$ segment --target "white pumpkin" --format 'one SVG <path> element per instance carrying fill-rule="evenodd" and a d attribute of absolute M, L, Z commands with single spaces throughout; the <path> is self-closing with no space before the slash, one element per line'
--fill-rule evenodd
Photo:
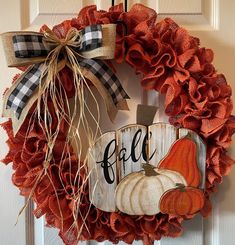
<path fill-rule="evenodd" d="M 115 195 L 115 199 L 117 208 L 122 212 L 131 215 L 152 215 L 156 214 L 160 212 L 159 207 L 159 202 L 161 197 L 164 192 L 175 187 L 177 183 L 187 186 L 187 182 L 181 174 L 175 171 L 164 169 L 158 169 L 153 166 L 149 164 L 144 164 L 144 171 L 132 173 L 124 177 L 121 181 L 116 188 Z"/>

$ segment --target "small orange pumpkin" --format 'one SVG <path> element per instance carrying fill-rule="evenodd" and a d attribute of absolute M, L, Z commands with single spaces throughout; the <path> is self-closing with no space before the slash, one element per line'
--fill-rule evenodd
<path fill-rule="evenodd" d="M 192 215 L 196 213 L 202 209 L 204 205 L 204 194 L 202 190 L 192 187 L 186 187 L 182 184 L 178 184 L 178 188 L 172 189 L 164 193 L 161 198 L 159 207 L 161 212 L 167 214 L 183 216 L 188 215 Z"/>
<path fill-rule="evenodd" d="M 167 169 L 179 172 L 184 177 L 187 182 L 188 186 L 197 187 L 198 187 L 201 181 L 201 174 L 198 167 L 197 160 L 197 146 L 193 139 L 191 139 L 189 135 L 186 136 L 182 138 L 181 138 L 174 143 L 165 158 L 163 158 L 159 164 L 158 168 L 163 169 Z"/>

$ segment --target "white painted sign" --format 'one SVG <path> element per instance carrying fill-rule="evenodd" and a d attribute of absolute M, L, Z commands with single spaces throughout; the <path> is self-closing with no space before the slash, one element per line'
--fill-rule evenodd
<path fill-rule="evenodd" d="M 186 135 L 189 131 L 191 136 L 197 145 L 197 148 L 200 149 L 200 154 L 197 154 L 197 162 L 201 173 L 202 179 L 200 187 L 203 188 L 205 183 L 205 169 L 206 153 L 205 146 L 199 136 L 194 132 L 184 129 L 177 129 L 172 125 L 165 123 L 157 123 L 147 127 L 142 125 L 135 124 L 126 126 L 120 129 L 116 132 L 114 131 L 103 134 L 89 150 L 88 166 L 89 176 L 89 191 L 90 201 L 98 208 L 102 210 L 111 212 L 116 211 L 115 196 L 115 190 L 118 184 L 123 178 L 129 174 L 143 170 L 142 165 L 147 162 L 156 167 L 159 165 L 160 160 L 164 158 L 170 149 L 171 145 L 179 138 Z"/>

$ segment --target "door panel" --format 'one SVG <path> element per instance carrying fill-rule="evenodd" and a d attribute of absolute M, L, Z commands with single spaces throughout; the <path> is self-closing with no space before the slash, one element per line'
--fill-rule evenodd
<path fill-rule="evenodd" d="M 8 166 L 6 166 L 0 162 L 0 199 L 1 197 L 0 206 L 0 215 L 1 219 L 0 224 L 0 243 L 8 245 L 15 245 L 16 237 L 19 244 L 25 244 L 25 220 L 24 215 L 21 216 L 17 225 L 15 225 L 19 211 L 24 204 L 24 198 L 19 196 L 19 192 L 18 189 L 13 187 L 11 181 L 12 167 L 10 163 Z M 10 2 L 0 3 L 0 33 L 10 30 L 21 30 L 21 14 L 19 10 L 20 6 L 19 1 L 14 1 L 16 5 L 12 7 Z M 9 69 L 6 64 L 3 52 L 2 44 L 0 41 L 0 65 L 1 69 L 0 76 L 0 98 L 1 98 L 4 91 L 11 83 L 11 79 L 16 73 L 16 69 Z M 3 129 L 0 126 L 0 159 L 4 158 L 8 151 L 8 148 L 5 142 L 7 138 L 7 136 Z M 7 119 L 0 118 L 0 123 L 4 122 Z M 0 99 L 0 107 L 2 108 L 2 99 Z M 11 9 L 11 12 L 8 10 Z"/>
<path fill-rule="evenodd" d="M 167 16 L 173 18 L 179 24 L 190 30 L 193 35 L 200 37 L 202 46 L 206 46 L 215 50 L 215 65 L 217 69 L 225 74 L 235 92 L 235 82 L 232 80 L 235 75 L 234 63 L 235 51 L 235 29 L 231 26 L 235 20 L 235 2 L 230 0 L 220 1 L 216 0 L 128 0 L 128 9 L 135 3 L 141 3 L 155 9 L 158 13 L 158 20 Z M 111 4 L 112 0 L 20 0 L 11 0 L 0 3 L 0 32 L 25 29 L 38 30 L 42 24 L 47 24 L 51 26 L 76 15 L 82 7 L 91 4 L 97 4 L 99 9 L 108 9 Z M 220 192 L 214 195 L 214 207 L 212 215 L 209 219 L 204 220 L 199 216 L 192 220 L 184 223 L 184 232 L 183 236 L 174 240 L 167 238 L 154 243 L 158 245 L 169 245 L 173 243 L 176 245 L 192 244 L 190 245 L 218 245 L 227 244 L 235 245 L 235 242 L 232 235 L 235 231 L 235 196 L 231 193 L 235 193 L 235 185 L 232 181 L 235 177 L 235 170 L 229 176 L 225 178 L 224 182 L 220 187 Z M 18 195 L 18 190 L 11 183 L 11 166 L 6 166 L 0 165 L 0 193 L 3 201 L 0 202 L 1 223 L 0 224 L 0 238 L 1 244 L 14 245 L 17 238 L 17 244 L 26 244 L 26 234 L 25 229 L 30 219 L 25 220 L 24 216 L 20 217 L 18 225 L 14 226 L 18 212 L 24 203 L 24 199 Z M 102 114 L 101 126 L 104 131 L 119 128 L 129 123 L 135 123 L 135 117 L 136 105 L 142 101 L 147 101 L 151 104 L 160 104 L 159 110 L 154 121 L 167 121 L 167 117 L 164 114 L 162 104 L 163 98 L 156 93 L 150 92 L 147 94 L 142 92 L 139 84 L 140 78 L 135 75 L 134 71 L 125 65 L 117 66 L 119 78 L 132 99 L 129 101 L 130 112 L 120 112 L 118 115 L 114 124 L 110 123 L 106 114 Z M 34 229 L 36 245 L 63 245 L 60 239 L 57 235 L 58 231 L 54 229 L 45 228 L 43 219 L 35 220 L 35 225 Z M 2 46 L 0 46 L 0 62 L 1 66 L 0 79 L 0 93 L 2 94 L 5 88 L 10 85 L 10 78 L 16 73 L 16 69 L 11 69 L 7 68 L 3 53 Z M 7 147 L 5 143 L 6 136 L 1 129 L 0 145 L 1 143 L 0 158 L 4 156 L 7 151 Z M 231 154 L 235 159 L 235 142 L 231 149 Z M 129 81 L 136 81 L 137 87 L 130 86 Z M 102 99 L 97 95 L 98 102 L 103 105 Z M 116 4 L 122 2 L 121 0 L 115 0 Z M 92 244 L 98 244 L 95 242 L 89 242 Z M 141 244 L 139 241 L 133 244 Z"/>

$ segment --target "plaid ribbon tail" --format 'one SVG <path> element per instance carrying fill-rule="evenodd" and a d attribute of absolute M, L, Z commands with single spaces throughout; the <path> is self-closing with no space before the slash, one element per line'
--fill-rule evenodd
<path fill-rule="evenodd" d="M 18 79 L 18 83 L 16 87 L 12 90 L 8 98 L 7 99 L 6 105 L 6 109 L 12 109 L 17 119 L 19 119 L 22 112 L 26 104 L 34 92 L 37 88 L 39 84 L 44 65 L 44 64 L 40 63 L 42 64 L 37 64 L 33 65 L 22 74 Z"/>
<path fill-rule="evenodd" d="M 107 91 L 108 95 L 111 99 L 116 111 L 119 110 L 129 110 L 128 105 L 127 107 L 126 99 L 130 99 L 130 98 L 126 92 L 121 84 L 121 83 L 118 78 L 111 69 L 111 68 L 102 61 L 101 60 L 89 59 L 84 59 L 78 62 L 83 67 L 90 71 L 102 84 L 102 85 L 105 89 Z M 108 114 L 114 114 L 109 118 L 113 121 L 114 118 L 116 114 L 115 112 L 111 112 Z"/>

